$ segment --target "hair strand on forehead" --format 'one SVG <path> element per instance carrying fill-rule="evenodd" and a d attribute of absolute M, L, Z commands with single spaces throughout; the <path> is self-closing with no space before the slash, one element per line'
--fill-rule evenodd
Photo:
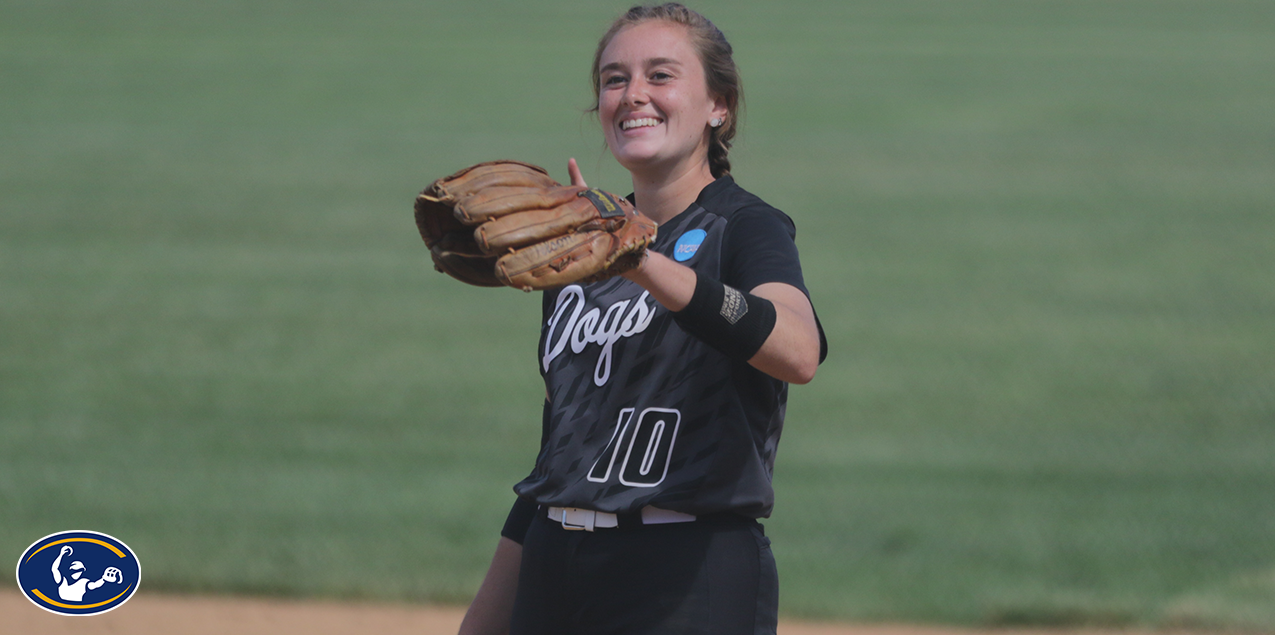
<path fill-rule="evenodd" d="M 733 57 L 733 49 L 721 31 L 705 17 L 679 3 L 672 3 L 634 6 L 615 21 L 599 41 L 593 60 L 591 75 L 594 103 L 590 111 L 597 112 L 601 77 L 600 63 L 603 52 L 615 36 L 623 29 L 650 21 L 660 20 L 684 26 L 704 68 L 708 92 L 712 97 L 723 99 L 728 113 L 722 125 L 710 128 L 708 155 L 710 170 L 715 179 L 730 173 L 729 151 L 736 133 L 739 116 L 743 101 L 742 85 Z"/>

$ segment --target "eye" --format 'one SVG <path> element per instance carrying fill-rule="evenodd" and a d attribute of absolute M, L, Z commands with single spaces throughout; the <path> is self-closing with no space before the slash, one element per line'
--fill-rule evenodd
<path fill-rule="evenodd" d="M 660 70 L 651 73 L 650 80 L 654 82 L 662 82 L 667 81 L 673 78 L 671 74 L 666 71 Z"/>
<path fill-rule="evenodd" d="M 602 83 L 604 87 L 620 85 L 624 83 L 627 79 L 622 75 L 611 75 L 603 78 Z"/>

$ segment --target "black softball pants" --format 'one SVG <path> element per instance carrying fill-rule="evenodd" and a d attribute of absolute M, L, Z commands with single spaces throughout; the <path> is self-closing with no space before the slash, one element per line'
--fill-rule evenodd
<path fill-rule="evenodd" d="M 774 558 L 762 526 L 754 520 L 736 517 L 681 523 L 600 529 L 593 532 L 567 530 L 540 511 L 524 539 L 519 583 L 511 626 L 511 635 L 747 635 L 776 634 L 778 583 Z"/>

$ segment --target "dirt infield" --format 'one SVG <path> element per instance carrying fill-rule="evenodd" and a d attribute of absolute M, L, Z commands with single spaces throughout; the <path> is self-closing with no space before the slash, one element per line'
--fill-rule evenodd
<path fill-rule="evenodd" d="M 139 595 L 120 608 L 102 615 L 87 617 L 68 617 L 51 614 L 34 606 L 14 590 L 0 591 L 0 635 L 92 635 L 96 634 L 165 635 L 328 635 L 360 633 L 376 633 L 380 635 L 455 635 L 464 609 L 449 607 L 270 600 L 240 598 Z M 779 633 L 783 635 L 975 635 L 983 631 L 966 629 L 881 625 L 822 624 L 786 621 L 780 624 Z M 995 635 L 1060 635 L 1061 631 L 997 629 Z M 1110 632 L 1070 630 L 1065 635 L 1114 635 Z M 1118 635 L 1150 635 L 1133 631 L 1120 631 Z"/>

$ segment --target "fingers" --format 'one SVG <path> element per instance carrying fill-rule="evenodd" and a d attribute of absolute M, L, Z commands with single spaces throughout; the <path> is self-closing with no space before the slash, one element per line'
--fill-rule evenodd
<path fill-rule="evenodd" d="M 572 186 L 587 186 L 576 161 L 574 158 L 570 158 L 568 162 L 568 171 Z"/>
<path fill-rule="evenodd" d="M 455 218 L 468 225 L 474 225 L 528 209 L 549 209 L 568 204 L 575 200 L 581 189 L 575 185 L 550 188 L 493 187 L 456 202 L 453 214 Z"/>
<path fill-rule="evenodd" d="M 485 253 L 500 254 L 509 249 L 517 248 L 573 233 L 579 227 L 595 219 L 597 215 L 591 204 L 579 205 L 563 205 L 556 209 L 535 209 L 497 218 L 480 226 L 474 233 L 474 238 Z"/>

